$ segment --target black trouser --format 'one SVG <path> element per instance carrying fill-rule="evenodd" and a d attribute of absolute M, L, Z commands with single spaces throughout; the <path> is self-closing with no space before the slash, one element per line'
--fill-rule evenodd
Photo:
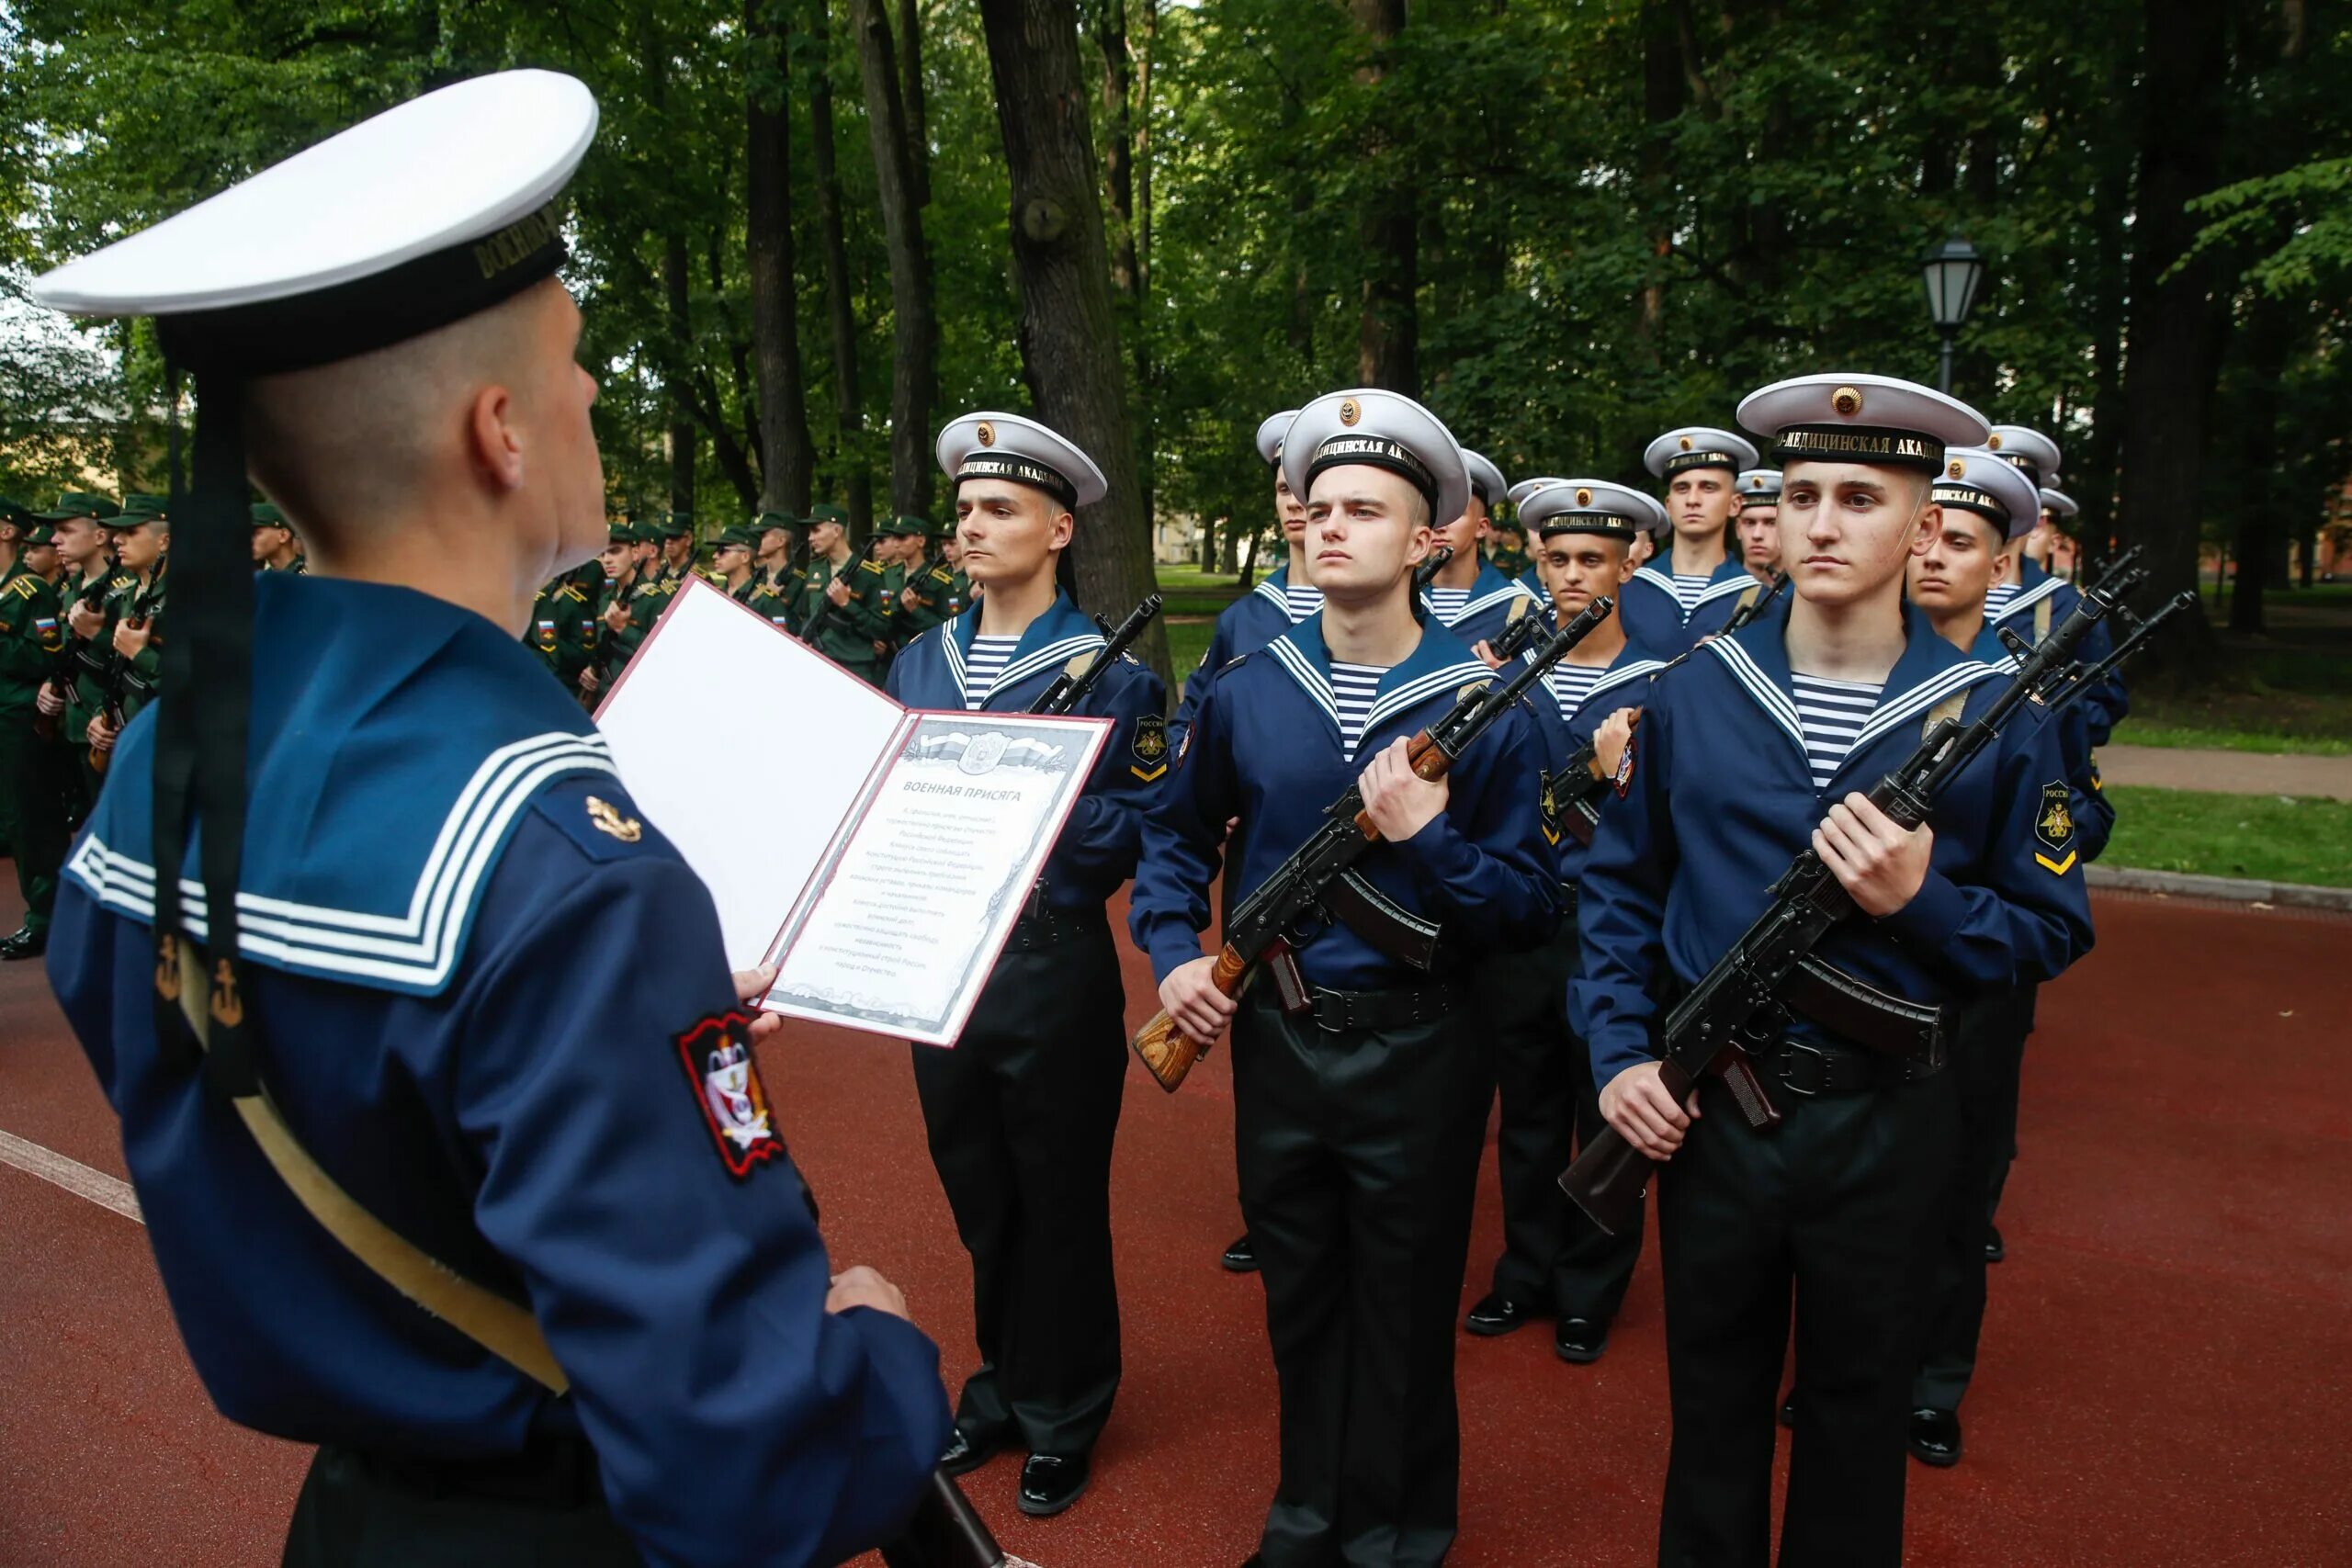
<path fill-rule="evenodd" d="M 2029 985 L 1980 993 L 1960 1005 L 1951 1020 L 1950 1050 L 1960 1112 L 1960 1147 L 1942 1197 L 1941 1246 L 1924 1323 L 1925 1339 L 1910 1401 L 1914 1406 L 1956 1411 L 1973 1376 L 1987 1297 L 1986 1247 L 1992 1210 L 2013 1145 L 2022 1049 L 2032 1021 L 2034 987 Z"/>
<path fill-rule="evenodd" d="M 1456 1532 L 1460 1443 L 1453 1371 L 1454 1333 L 1487 1109 L 1493 1092 L 1491 1059 L 1466 1004 L 1430 1021 L 1375 1030 L 1324 1031 L 1311 1016 L 1286 1017 L 1261 985 L 1234 1021 L 1233 1064 L 1243 1211 L 1259 1257 L 1280 1394 L 1280 1476 L 1260 1547 L 1268 1568 L 1419 1568 L 1442 1562 Z"/>
<path fill-rule="evenodd" d="M 29 706 L 0 716 L 0 835 L 6 838 L 25 908 L 24 928 L 38 934 L 46 931 L 53 908 L 57 878 L 68 843 L 61 771 L 64 754 L 57 742 L 41 739 L 34 728 L 34 710 Z"/>
<path fill-rule="evenodd" d="M 1702 1118 L 1659 1177 L 1658 1201 L 1673 1433 L 1659 1543 L 1660 1564 L 1738 1568 L 1768 1564 L 1776 1407 L 1793 1305 L 1797 1380 L 1800 1386 L 1780 1560 L 1792 1568 L 1901 1562 L 1909 1382 L 1917 1360 L 1922 1304 L 1934 1262 L 1939 1209 L 1958 1145 L 1958 1099 L 1949 1072 L 1917 1083 L 1831 1097 L 1775 1096 L 1785 1119 L 1775 1133 L 1751 1131 L 1719 1078 L 1702 1083 Z"/>
<path fill-rule="evenodd" d="M 2039 981 L 2023 987 L 2022 1023 L 2009 1043 L 2015 1056 L 2007 1063 L 2008 1073 L 2000 1122 L 1995 1131 L 1993 1158 L 1988 1171 L 1984 1201 L 1984 1217 L 1989 1226 L 1996 1215 L 2009 1170 L 2018 1155 L 2017 1134 L 2019 1098 L 2021 1093 L 2022 1056 L 2026 1041 L 2036 1026 L 2039 988 Z"/>
<path fill-rule="evenodd" d="M 1119 1323 L 1109 1220 L 1110 1166 L 1126 1067 L 1123 987 L 1107 919 L 1101 909 L 1021 922 L 953 1049 L 913 1044 L 914 1075 L 933 1160 L 974 1270 L 974 1314 L 981 1364 L 963 1387 L 957 1427 L 978 1443 L 1017 1440 L 1033 1453 L 1075 1458 L 1091 1450 L 1109 1415 L 1121 1373 Z"/>
<path fill-rule="evenodd" d="M 1642 1247 L 1640 1222 L 1619 1237 L 1599 1230 L 1557 1184 L 1575 1153 L 1603 1128 L 1588 1047 L 1566 1024 L 1566 989 L 1577 964 L 1577 937 L 1573 908 L 1552 941 L 1534 952 L 1499 955 L 1485 964 L 1475 986 L 1482 1028 L 1495 1043 L 1501 1112 L 1496 1149 L 1506 1247 L 1491 1276 L 1493 1292 L 1540 1311 L 1609 1323 L 1621 1305 Z"/>
<path fill-rule="evenodd" d="M 319 1450 L 299 1496 L 282 1560 L 286 1568 L 639 1568 L 642 1557 L 605 1506 L 590 1450 L 577 1439 L 542 1444 L 524 1458 L 470 1464 L 370 1456 L 329 1445 Z"/>

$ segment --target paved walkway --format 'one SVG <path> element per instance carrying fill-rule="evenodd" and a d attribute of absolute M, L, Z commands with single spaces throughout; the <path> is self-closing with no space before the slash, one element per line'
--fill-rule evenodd
<path fill-rule="evenodd" d="M 2096 756 L 2105 783 L 2234 794 L 2317 796 L 2352 802 L 2352 758 L 2150 747 L 2119 744 L 2100 748 Z"/>

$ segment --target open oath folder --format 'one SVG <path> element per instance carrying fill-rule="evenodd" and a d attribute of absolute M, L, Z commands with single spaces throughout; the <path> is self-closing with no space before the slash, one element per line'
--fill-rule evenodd
<path fill-rule="evenodd" d="M 730 968 L 778 963 L 778 979 L 759 1005 L 769 1010 L 945 1047 L 957 1037 L 1108 738 L 1109 718 L 909 710 L 700 579 L 681 590 L 595 715 L 637 808 L 673 843 L 713 894 Z"/>

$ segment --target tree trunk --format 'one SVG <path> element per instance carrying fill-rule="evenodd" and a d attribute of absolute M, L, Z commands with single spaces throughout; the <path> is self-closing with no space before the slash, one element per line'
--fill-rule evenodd
<path fill-rule="evenodd" d="M 2237 591 L 2231 599 L 2228 625 L 2233 633 L 2257 634 L 2264 632 L 2264 595 L 2283 562 L 2284 531 L 2277 525 L 2281 491 L 2278 478 L 2279 389 L 2291 346 L 2292 322 L 2287 307 L 2278 299 L 2257 293 L 2251 302 L 2241 339 L 2245 355 L 2245 404 L 2234 412 L 2243 423 L 2239 465 L 2241 490 L 2233 551 L 2239 562 Z"/>
<path fill-rule="evenodd" d="M 1686 85 L 1676 18 L 1660 0 L 1645 0 L 1640 16 L 1644 42 L 1644 133 L 1638 163 L 1638 180 L 1653 265 L 1636 300 L 1636 336 L 1653 370 L 1661 367 L 1664 288 L 1663 276 L 1671 249 L 1675 224 L 1673 169 L 1665 128 L 1681 113 Z"/>
<path fill-rule="evenodd" d="M 2077 528 L 2078 578 L 2095 573 L 2111 555 L 2117 525 L 2115 474 L 2123 421 L 2121 361 L 2126 299 L 2126 214 L 2132 171 L 2124 150 L 2113 147 L 2102 158 L 2092 186 L 2091 231 L 2095 251 L 2092 276 L 2093 395 L 2091 430 L 2083 462 L 2065 464 L 2066 487 L 2081 508 Z M 2110 75 L 2111 102 L 2128 107 L 2132 90 L 2126 56 L 2137 51 L 2118 49 Z"/>
<path fill-rule="evenodd" d="M 926 96 L 922 76 L 920 0 L 899 0 L 898 48 L 900 69 L 900 96 L 906 124 L 905 142 L 912 153 L 913 200 L 917 209 L 929 206 L 931 199 L 928 168 L 928 139 Z"/>
<path fill-rule="evenodd" d="M 891 502 L 894 512 L 928 516 L 933 492 L 932 426 L 937 393 L 937 325 L 931 264 L 918 196 L 917 166 L 926 162 L 925 149 L 913 140 L 906 117 L 889 25 L 880 0 L 851 0 L 850 17 L 858 52 L 889 264 L 894 324 L 894 349 L 891 415 Z"/>
<path fill-rule="evenodd" d="M 1408 171 L 1393 166 L 1386 130 L 1393 94 L 1377 89 L 1372 96 L 1373 116 L 1364 136 L 1364 162 L 1375 174 L 1361 220 L 1366 271 L 1363 284 L 1359 333 L 1359 378 L 1362 383 L 1419 397 L 1417 181 Z M 1358 78 L 1384 89 L 1391 53 L 1407 23 L 1406 0 L 1348 0 L 1350 14 L 1369 40 L 1369 57 Z"/>
<path fill-rule="evenodd" d="M 841 186 L 837 170 L 830 70 L 830 0 L 817 0 L 813 12 L 809 98 L 833 366 L 839 445 L 836 455 L 843 479 L 852 536 L 862 543 L 872 525 L 872 494 L 864 446 L 864 418 Z"/>
<path fill-rule="evenodd" d="M 1106 501 L 1081 510 L 1075 562 L 1080 591 L 1091 609 L 1116 617 L 1153 589 L 1155 579 L 1148 521 L 1141 507 L 1136 461 L 1114 325 L 1096 164 L 1079 54 L 1079 28 L 1073 0 L 981 0 L 980 7 L 1011 184 L 1012 266 L 1021 301 L 1016 333 L 1037 417 L 1087 451 L 1109 481 Z M 1165 679 L 1170 664 L 1162 624 L 1155 621 L 1141 653 Z"/>
<path fill-rule="evenodd" d="M 2199 223 L 2184 204 L 2213 188 L 2221 138 L 2222 69 L 2228 39 L 2226 8 L 2203 0 L 2145 0 L 2145 62 L 2120 457 L 2120 515 L 2131 540 L 2145 545 L 2153 594 L 2169 594 L 2195 584 L 2199 540 L 2199 486 L 2212 376 L 2211 324 L 2213 262 L 2203 257 L 2177 266 L 2196 236 Z M 2183 660 L 2201 650 L 2192 644 L 2173 643 Z"/>
<path fill-rule="evenodd" d="M 810 503 L 815 454 L 809 430 L 797 333 L 796 260 L 791 218 L 788 83 L 777 25 L 776 0 L 746 0 L 744 26 L 755 47 L 747 92 L 747 264 L 752 316 L 763 472 L 761 510 L 805 516 Z"/>
<path fill-rule="evenodd" d="M 692 392 L 686 363 L 691 352 L 690 318 L 690 260 L 684 234 L 674 229 L 664 237 L 663 273 L 666 315 L 675 362 L 665 380 L 673 411 L 668 437 L 670 466 L 670 508 L 691 513 L 695 505 L 697 440 Z"/>
<path fill-rule="evenodd" d="M 1134 64 L 1126 22 L 1127 0 L 1092 0 L 1092 36 L 1100 55 L 1102 72 L 1102 98 L 1105 119 L 1102 141 L 1108 211 L 1106 230 L 1112 285 L 1123 338 L 1130 354 L 1131 419 L 1138 435 L 1138 479 L 1145 515 L 1151 516 L 1154 487 L 1151 433 L 1150 359 L 1146 333 L 1134 169 Z"/>

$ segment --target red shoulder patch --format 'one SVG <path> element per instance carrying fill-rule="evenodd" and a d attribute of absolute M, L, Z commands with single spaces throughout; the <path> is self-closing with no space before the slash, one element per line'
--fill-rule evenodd
<path fill-rule="evenodd" d="M 775 1130 L 772 1112 L 753 1061 L 749 1042 L 749 1019 L 738 1011 L 708 1016 L 674 1040 L 678 1055 L 721 1159 L 730 1176 L 741 1181 L 755 1168 L 784 1153 L 784 1145 Z"/>

